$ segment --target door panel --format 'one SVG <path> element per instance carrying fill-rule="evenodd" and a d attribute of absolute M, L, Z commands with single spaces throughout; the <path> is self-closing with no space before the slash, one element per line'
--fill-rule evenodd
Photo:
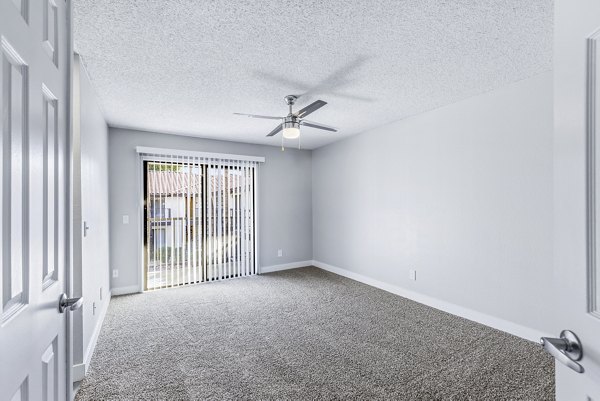
<path fill-rule="evenodd" d="M 579 362 L 584 369 L 584 373 L 578 373 L 557 362 L 556 370 L 557 399 L 567 401 L 600 400 L 600 322 L 595 304 L 597 266 L 596 257 L 598 245 L 596 199 L 600 199 L 600 186 L 595 183 L 600 174 L 600 165 L 597 161 L 596 145 L 600 140 L 597 126 L 596 93 L 598 89 L 595 76 L 597 67 L 594 48 L 600 27 L 600 3 L 594 0 L 556 0 L 555 6 L 554 87 L 555 151 L 554 170 L 555 182 L 555 211 L 554 234 L 556 287 L 558 298 L 554 309 L 556 318 L 556 334 L 566 328 L 576 333 L 582 344 L 583 356 Z"/>
<path fill-rule="evenodd" d="M 2 155 L 0 170 L 2 185 L 0 196 L 1 224 L 0 273 L 0 400 L 63 400 L 67 398 L 66 329 L 65 315 L 58 312 L 58 299 L 65 290 L 67 239 L 68 128 L 67 119 L 69 103 L 68 78 L 68 15 L 71 5 L 63 0 L 30 1 L 26 0 L 0 0 L 0 108 L 2 116 L 0 148 Z"/>
<path fill-rule="evenodd" d="M 42 401 L 58 401 L 58 361 L 56 357 L 57 343 L 58 338 L 55 338 L 43 354 L 41 359 L 42 365 Z"/>
<path fill-rule="evenodd" d="M 17 9 L 19 13 L 26 23 L 28 20 L 28 6 L 29 0 L 12 0 L 12 1 L 14 5 Z"/>
<path fill-rule="evenodd" d="M 43 254 L 44 258 L 43 263 L 43 268 L 42 281 L 44 289 L 50 286 L 53 282 L 57 280 L 57 268 L 60 251 L 59 247 L 57 218 L 59 213 L 58 193 L 57 188 L 59 183 L 57 174 L 58 170 L 58 99 L 44 85 L 43 90 L 44 95 L 43 114 L 44 123 L 43 132 L 43 197 L 44 201 L 43 208 Z"/>
<path fill-rule="evenodd" d="M 1 85 L 3 118 L 3 129 L 2 152 L 3 157 L 2 170 L 3 191 L 2 204 L 2 240 L 3 245 L 2 254 L 3 269 L 2 316 L 3 323 L 27 303 L 26 285 L 25 281 L 27 264 L 24 260 L 26 256 L 24 246 L 23 229 L 26 224 L 26 217 L 22 205 L 24 200 L 27 168 L 24 162 L 27 158 L 28 149 L 25 145 L 27 141 L 27 127 L 24 123 L 27 113 L 28 98 L 27 77 L 27 66 L 21 57 L 11 45 L 3 37 L 1 42 L 2 52 L 2 81 Z"/>

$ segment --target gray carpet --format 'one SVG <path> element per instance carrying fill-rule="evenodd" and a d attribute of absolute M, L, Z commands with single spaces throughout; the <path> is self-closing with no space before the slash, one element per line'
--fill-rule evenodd
<path fill-rule="evenodd" d="M 554 400 L 554 361 L 535 344 L 313 267 L 308 267 L 252 277 L 112 298 L 88 374 L 77 395 L 77 400 L 355 400 Z"/>

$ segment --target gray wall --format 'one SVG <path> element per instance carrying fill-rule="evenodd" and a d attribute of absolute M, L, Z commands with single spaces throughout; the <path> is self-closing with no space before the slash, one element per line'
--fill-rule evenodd
<path fill-rule="evenodd" d="M 552 230 L 552 74 L 546 73 L 479 96 L 396 122 L 311 152 L 291 149 L 281 152 L 278 148 L 114 128 L 109 129 L 110 228 L 111 268 L 119 270 L 119 278 L 111 278 L 111 288 L 138 290 L 141 277 L 138 256 L 139 201 L 136 146 L 143 146 L 262 156 L 267 160 L 260 170 L 260 266 L 270 266 L 313 259 L 453 304 L 541 331 L 547 331 L 549 325 L 544 313 L 551 302 Z M 417 270 L 417 281 L 409 280 L 409 269 Z M 122 215 L 130 215 L 130 225 L 122 224 Z M 283 249 L 283 257 L 277 258 L 277 249 Z"/>
<path fill-rule="evenodd" d="M 539 330 L 550 327 L 544 313 L 552 297 L 552 142 L 553 122 L 551 73 L 546 73 L 476 97 L 406 119 L 313 151 L 313 248 L 315 260 L 467 308 Z M 409 269 L 417 269 L 417 281 L 409 280 Z"/>
<path fill-rule="evenodd" d="M 109 299 L 109 241 L 108 218 L 108 128 L 85 70 L 80 62 L 80 58 L 76 55 L 74 69 L 74 178 L 73 182 L 74 212 L 73 242 L 74 248 L 74 280 L 73 284 L 75 296 L 84 296 L 83 308 L 74 313 L 73 330 L 73 359 L 75 380 L 80 380 L 88 366 L 97 333 L 101 324 L 101 316 L 108 306 Z M 84 220 L 90 228 L 84 238 L 82 228 Z"/>
<path fill-rule="evenodd" d="M 81 207 L 82 219 L 89 227 L 86 236 L 82 238 L 82 248 L 83 292 L 85 301 L 83 314 L 84 349 L 87 355 L 90 351 L 90 341 L 99 321 L 99 314 L 108 306 L 109 278 L 109 252 L 108 181 L 108 127 L 96 100 L 94 91 L 86 74 L 82 72 L 81 77 L 81 120 Z M 99 297 L 102 290 L 102 299 Z"/>
<path fill-rule="evenodd" d="M 111 288 L 128 289 L 139 288 L 141 268 L 138 261 L 138 229 L 141 223 L 139 213 L 137 157 L 135 146 L 142 146 L 258 156 L 265 156 L 266 162 L 259 167 L 259 265 L 263 267 L 310 260 L 312 259 L 312 225 L 311 214 L 312 192 L 311 182 L 312 176 L 311 151 L 288 149 L 283 152 L 276 147 L 246 144 L 115 128 L 110 128 L 109 133 L 110 220 L 111 268 L 119 270 L 117 278 L 111 278 Z M 130 224 L 123 224 L 123 215 L 129 215 Z M 283 249 L 283 257 L 277 257 L 277 249 Z"/>

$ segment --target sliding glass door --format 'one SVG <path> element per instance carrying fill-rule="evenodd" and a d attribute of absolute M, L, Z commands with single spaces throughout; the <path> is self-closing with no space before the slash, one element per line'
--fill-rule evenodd
<path fill-rule="evenodd" d="M 179 157 L 143 160 L 144 184 L 144 274 L 146 290 L 177 286 L 256 274 L 255 251 L 255 163 L 237 162 Z"/>

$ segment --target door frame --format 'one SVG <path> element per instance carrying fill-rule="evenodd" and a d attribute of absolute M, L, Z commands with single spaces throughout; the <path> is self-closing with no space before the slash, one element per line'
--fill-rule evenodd
<path fill-rule="evenodd" d="M 73 19 L 73 7 L 72 0 L 64 0 L 67 8 L 67 58 L 68 62 L 67 71 L 68 75 L 67 86 L 68 103 L 66 120 L 67 122 L 67 156 L 65 162 L 65 170 L 69 174 L 65 181 L 67 196 L 65 216 L 66 221 L 65 224 L 66 229 L 65 238 L 66 245 L 64 277 L 65 293 L 73 295 L 73 254 L 74 250 L 73 243 L 74 222 L 73 209 L 73 204 L 74 194 L 73 190 L 74 174 L 73 166 L 74 152 L 73 140 L 74 130 L 74 123 L 73 119 L 74 115 L 75 100 L 74 93 L 75 88 L 73 80 L 74 58 Z M 66 328 L 65 332 L 66 370 L 65 378 L 66 382 L 66 393 L 67 401 L 72 401 L 74 397 L 73 378 L 73 313 L 66 313 L 66 318 L 65 320 Z"/>

